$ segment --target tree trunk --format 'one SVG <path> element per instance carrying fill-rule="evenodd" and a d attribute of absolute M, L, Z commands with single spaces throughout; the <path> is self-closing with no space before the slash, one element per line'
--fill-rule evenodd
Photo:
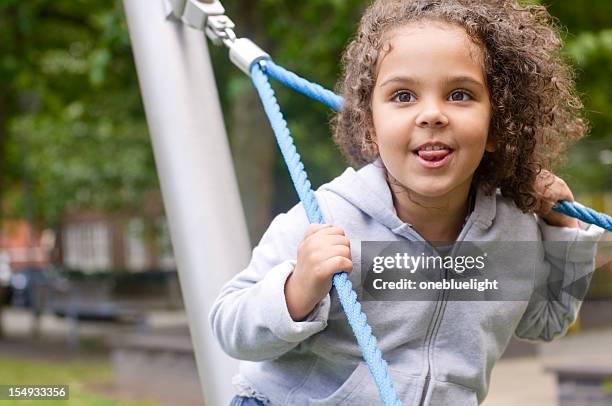
<path fill-rule="evenodd" d="M 268 121 L 256 91 L 252 86 L 247 86 L 241 94 L 232 100 L 230 110 L 229 130 L 231 135 L 233 159 L 252 245 L 256 245 L 267 228 L 271 220 L 271 215 L 274 193 L 275 175 L 274 171 L 276 155 L 275 139 Z M 262 21 L 258 21 L 255 11 L 258 2 L 246 2 L 241 7 L 237 7 L 231 17 L 235 22 L 239 36 L 249 38 L 266 51 L 271 53 L 270 42 L 266 40 L 265 33 L 261 33 Z"/>
<path fill-rule="evenodd" d="M 269 225 L 274 191 L 275 141 L 258 96 L 254 90 L 249 89 L 232 104 L 231 109 L 232 152 L 242 200 L 248 226 L 251 243 L 255 246 Z"/>

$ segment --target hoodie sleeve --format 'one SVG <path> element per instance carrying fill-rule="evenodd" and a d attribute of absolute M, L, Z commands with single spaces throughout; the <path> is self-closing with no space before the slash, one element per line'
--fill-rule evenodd
<path fill-rule="evenodd" d="M 579 228 L 571 228 L 551 226 L 538 217 L 538 223 L 542 238 L 542 242 L 540 250 L 542 257 L 541 265 L 536 268 L 536 281 L 535 292 L 531 297 L 527 307 L 514 333 L 515 338 L 531 341 L 542 341 L 549 342 L 566 334 L 567 330 L 576 319 L 584 297 L 588 290 L 595 267 L 595 258 L 598 242 L 605 230 L 595 225 L 590 225 L 579 221 Z"/>
<path fill-rule="evenodd" d="M 243 360 L 260 361 L 277 358 L 295 347 L 301 342 L 326 327 L 330 306 L 330 294 L 326 296 L 303 321 L 294 322 L 289 313 L 284 293 L 285 282 L 296 264 L 297 248 L 309 224 L 303 205 L 299 203 L 287 213 L 278 215 L 273 221 L 253 251 L 251 260 L 247 267 L 225 284 L 213 305 L 209 317 L 213 332 L 224 351 L 232 357 Z"/>

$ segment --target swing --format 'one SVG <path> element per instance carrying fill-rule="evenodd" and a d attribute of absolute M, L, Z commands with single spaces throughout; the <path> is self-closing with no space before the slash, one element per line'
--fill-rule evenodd
<path fill-rule="evenodd" d="M 321 212 L 307 175 L 279 106 L 268 78 L 271 77 L 286 86 L 318 101 L 336 111 L 340 111 L 343 101 L 341 97 L 317 84 L 312 83 L 275 64 L 270 56 L 246 38 L 237 38 L 233 30 L 234 24 L 224 13 L 224 9 L 218 0 L 206 2 L 186 1 L 184 10 L 179 6 L 173 10 L 176 15 L 180 15 L 184 23 L 204 31 L 209 39 L 216 45 L 223 45 L 228 48 L 231 61 L 240 69 L 251 77 L 269 119 L 278 144 L 290 174 L 292 181 L 305 210 L 310 223 L 324 223 Z M 339 272 L 333 276 L 333 285 L 337 291 L 339 299 L 370 371 L 378 388 L 380 396 L 385 406 L 397 406 L 402 404 L 396 391 L 376 340 L 358 301 L 346 272 Z M 600 213 L 576 202 L 560 201 L 552 208 L 561 213 L 574 217 L 587 223 L 595 224 L 612 232 L 612 217 L 604 213 Z"/>

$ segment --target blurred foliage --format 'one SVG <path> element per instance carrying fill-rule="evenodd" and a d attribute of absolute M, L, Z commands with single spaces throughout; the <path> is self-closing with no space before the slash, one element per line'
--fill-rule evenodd
<path fill-rule="evenodd" d="M 612 191 L 612 98 L 610 73 L 612 72 L 612 23 L 609 28 L 596 31 L 584 31 L 568 38 L 565 50 L 576 67 L 578 75 L 578 87 L 586 108 L 586 115 L 592 127 L 591 134 L 577 145 L 569 156 L 568 165 L 566 169 L 570 183 L 575 192 L 582 193 L 601 190 Z M 612 5 L 607 14 L 611 17 Z"/>
<path fill-rule="evenodd" d="M 4 175 L 2 191 L 8 213 L 18 214 L 27 208 L 25 196 L 40 204 L 29 208 L 41 224 L 52 224 L 69 207 L 100 207 L 108 209 L 139 205 L 145 191 L 158 187 L 124 18 L 120 1 L 85 0 L 29 1 L 3 0 L 0 4 L 0 78 L 4 86 L 0 93 L 0 105 L 8 114 L 5 158 L 0 156 L 0 169 Z M 367 3 L 363 0 L 315 0 L 304 2 L 281 0 L 223 0 L 227 14 L 237 22 L 236 34 L 253 38 L 280 64 L 302 76 L 332 89 L 338 77 L 342 50 L 355 31 L 361 14 Z M 548 7 L 565 27 L 566 53 L 577 69 L 579 86 L 593 133 L 573 149 L 563 174 L 577 194 L 612 189 L 611 79 L 612 49 L 612 3 L 606 0 L 558 0 Z M 341 173 L 346 164 L 331 140 L 329 123 L 332 113 L 324 107 L 275 84 L 280 103 L 315 187 Z M 226 49 L 210 47 L 223 108 L 226 112 L 246 94 L 254 91 L 248 78 L 230 64 Z M 296 198 L 282 162 L 277 158 L 277 205 L 273 211 L 283 210 L 295 203 Z M 227 126 L 231 137 L 231 121 L 225 121 Z"/>
<path fill-rule="evenodd" d="M 141 103 L 126 24 L 120 2 L 90 1 L 36 1 L 22 2 L 6 0 L 0 3 L 0 77 L 5 87 L 2 93 L 9 113 L 8 136 L 4 139 L 6 151 L 2 167 L 6 176 L 3 180 L 4 216 L 30 212 L 41 225 L 54 224 L 64 211 L 71 208 L 103 207 L 109 209 L 138 206 L 145 191 L 157 188 L 155 169 Z"/>

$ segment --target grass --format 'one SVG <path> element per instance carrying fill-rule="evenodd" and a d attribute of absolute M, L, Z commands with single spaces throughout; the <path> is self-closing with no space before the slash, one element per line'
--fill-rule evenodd
<path fill-rule="evenodd" d="M 0 384 L 69 384 L 69 400 L 46 400 L 31 402 L 36 405 L 91 406 L 158 406 L 158 403 L 150 401 L 133 401 L 113 399 L 91 390 L 88 384 L 112 382 L 112 372 L 110 364 L 102 360 L 48 361 L 43 361 L 0 356 Z M 22 406 L 29 404 L 22 400 L 6 401 L 0 401 L 1 406 L 8 405 Z"/>

